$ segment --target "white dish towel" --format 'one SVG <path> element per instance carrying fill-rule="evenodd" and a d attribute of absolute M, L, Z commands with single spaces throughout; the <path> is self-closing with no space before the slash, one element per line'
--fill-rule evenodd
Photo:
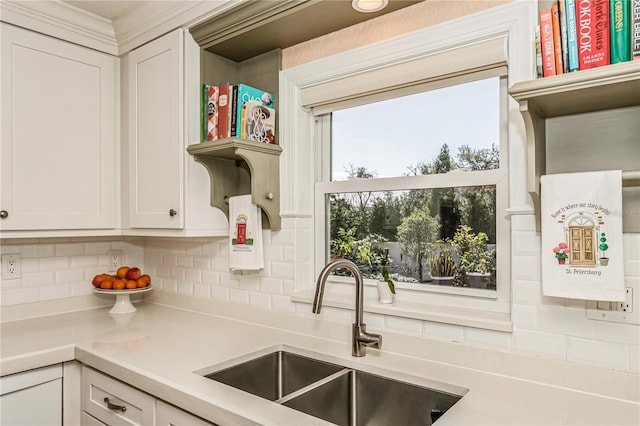
<path fill-rule="evenodd" d="M 261 211 L 259 207 L 252 203 L 251 195 L 244 195 L 240 196 L 234 196 L 229 198 L 229 216 L 230 256 L 229 261 L 230 269 L 234 271 L 257 271 L 264 268 Z"/>
<path fill-rule="evenodd" d="M 588 300 L 611 301 L 623 301 L 625 297 L 622 228 L 622 171 L 603 171 L 548 175 L 541 177 L 541 233 L 542 279 L 543 295 Z"/>

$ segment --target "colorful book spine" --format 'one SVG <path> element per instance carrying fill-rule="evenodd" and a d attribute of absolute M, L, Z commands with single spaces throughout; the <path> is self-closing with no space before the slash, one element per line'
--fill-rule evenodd
<path fill-rule="evenodd" d="M 554 52 L 554 58 L 555 62 L 556 74 L 558 75 L 563 73 L 563 68 L 561 32 L 559 10 L 558 4 L 556 3 L 551 7 L 552 21 L 553 38 Z"/>
<path fill-rule="evenodd" d="M 611 64 L 628 61 L 631 59 L 631 13 L 630 0 L 610 0 L 610 46 L 611 44 L 610 60 Z"/>
<path fill-rule="evenodd" d="M 219 117 L 218 124 L 218 128 L 219 138 L 221 139 L 230 137 L 230 125 L 231 111 L 230 107 L 231 93 L 231 89 L 232 85 L 229 83 L 224 83 L 219 85 L 218 108 Z"/>
<path fill-rule="evenodd" d="M 206 126 L 205 133 L 207 142 L 213 141 L 218 139 L 218 124 L 219 116 L 217 108 L 219 93 L 219 87 L 217 86 L 205 85 L 206 107 Z"/>
<path fill-rule="evenodd" d="M 609 25 L 609 0 L 578 0 L 576 8 L 578 25 L 577 30 L 578 36 L 579 58 L 579 69 L 582 70 L 601 66 L 609 64 L 610 60 Z"/>
<path fill-rule="evenodd" d="M 541 46 L 543 66 L 543 76 L 547 77 L 556 75 L 553 35 L 551 11 L 550 9 L 548 10 L 544 10 L 540 12 L 540 28 Z"/>
<path fill-rule="evenodd" d="M 561 37 L 563 73 L 569 72 L 568 55 L 567 22 L 566 5 L 565 0 L 558 0 L 558 4 L 560 23 L 560 35 Z"/>
<path fill-rule="evenodd" d="M 575 0 L 565 0 L 565 8 L 567 19 L 567 39 L 568 61 L 568 68 L 569 72 L 576 71 L 579 69 L 578 45 L 577 36 L 576 9 Z"/>
<path fill-rule="evenodd" d="M 537 78 L 543 78 L 542 57 L 541 45 L 540 32 L 540 26 L 538 25 L 536 26 L 535 35 L 536 57 L 536 72 Z"/>
<path fill-rule="evenodd" d="M 231 95 L 230 104 L 231 102 L 230 111 L 230 137 L 235 137 L 240 135 L 237 132 L 237 121 L 238 93 L 238 85 L 233 85 L 231 89 Z"/>
<path fill-rule="evenodd" d="M 245 84 L 239 84 L 237 94 L 236 123 L 237 128 L 236 133 L 237 137 L 242 137 L 243 127 L 243 123 L 246 122 L 246 103 L 250 101 L 259 101 L 263 106 L 271 108 L 273 107 L 273 102 L 274 98 L 272 94 Z"/>
<path fill-rule="evenodd" d="M 204 142 L 206 138 L 206 109 L 206 84 L 201 84 L 200 95 L 200 143 Z"/>
<path fill-rule="evenodd" d="M 634 0 L 632 1 L 631 20 L 631 38 L 631 56 L 633 60 L 640 60 L 640 1 Z"/>

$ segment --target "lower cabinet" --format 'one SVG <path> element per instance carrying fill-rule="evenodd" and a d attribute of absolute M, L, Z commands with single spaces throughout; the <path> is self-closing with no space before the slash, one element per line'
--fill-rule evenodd
<path fill-rule="evenodd" d="M 201 419 L 118 380 L 85 366 L 82 372 L 82 425 L 152 425 L 175 426 L 188 426 L 213 425 Z"/>
<path fill-rule="evenodd" d="M 0 382 L 0 425 L 54 426 L 62 424 L 62 364 L 58 364 L 1 377 Z"/>

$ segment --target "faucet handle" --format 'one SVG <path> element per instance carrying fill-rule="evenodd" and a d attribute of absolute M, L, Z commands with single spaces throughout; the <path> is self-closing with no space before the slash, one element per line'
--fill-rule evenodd
<path fill-rule="evenodd" d="M 356 322 L 352 326 L 353 335 L 352 338 L 352 356 L 359 357 L 365 356 L 367 346 L 373 347 L 379 349 L 382 347 L 382 335 L 371 333 L 367 333 L 365 324 L 358 325 Z"/>

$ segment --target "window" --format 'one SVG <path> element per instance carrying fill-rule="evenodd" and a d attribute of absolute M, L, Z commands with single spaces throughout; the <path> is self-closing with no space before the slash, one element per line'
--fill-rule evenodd
<path fill-rule="evenodd" d="M 440 236 L 445 237 L 458 225 L 455 196 L 466 191 L 467 195 L 495 191 L 496 287 L 491 289 L 426 284 L 398 283 L 403 292 L 399 296 L 411 297 L 411 306 L 394 307 L 392 315 L 505 331 L 511 330 L 511 237 L 509 229 L 511 215 L 530 215 L 533 211 L 526 184 L 526 139 L 517 103 L 507 96 L 507 87 L 517 82 L 532 79 L 535 71 L 533 41 L 536 6 L 531 2 L 514 2 L 472 15 L 284 70 L 281 75 L 281 91 L 280 139 L 282 146 L 282 215 L 294 220 L 301 248 L 295 254 L 294 298 L 304 303 L 316 277 L 328 259 L 331 239 L 331 201 L 345 204 L 351 196 L 371 195 L 369 201 L 381 199 L 391 206 L 402 197 L 413 197 L 429 201 L 445 220 L 439 223 Z M 498 163 L 482 170 L 449 171 L 445 173 L 423 173 L 415 167 L 422 161 L 431 162 L 433 154 L 416 155 L 408 162 L 418 173 L 408 171 L 389 173 L 379 164 L 359 161 L 364 155 L 345 154 L 346 168 L 332 161 L 331 138 L 340 138 L 336 127 L 349 109 L 410 96 L 484 82 L 497 88 L 499 107 L 499 141 L 495 141 Z M 370 152 L 378 139 L 388 148 L 380 157 L 391 163 L 395 157 L 405 157 L 400 142 L 392 133 L 370 141 L 361 151 Z M 377 227 L 388 233 L 405 219 L 393 207 L 386 207 L 376 212 Z M 452 159 L 458 154 L 458 147 L 449 141 L 437 140 L 432 147 L 439 154 L 445 141 Z M 375 178 L 346 179 L 350 171 L 357 176 L 361 166 L 364 177 L 375 174 Z M 493 140 L 487 145 L 477 145 L 474 149 L 492 149 Z M 347 238 L 349 230 L 345 228 L 342 233 Z M 334 236 L 340 227 L 334 226 Z"/>
<path fill-rule="evenodd" d="M 468 288 L 483 289 L 486 297 L 494 297 L 497 290 L 497 234 L 508 232 L 502 221 L 499 229 L 496 213 L 497 199 L 506 197 L 505 175 L 507 162 L 505 138 L 500 134 L 505 122 L 506 82 L 499 77 L 477 79 L 468 76 L 462 84 L 453 78 L 450 86 L 443 82 L 436 89 L 395 96 L 393 92 L 386 94 L 387 99 L 349 107 L 318 116 L 318 126 L 326 129 L 322 143 L 327 159 L 321 181 L 316 187 L 316 199 L 324 201 L 325 219 L 317 221 L 326 240 L 324 263 L 330 258 L 345 257 L 354 261 L 361 269 L 365 278 L 378 279 L 382 265 L 387 266 L 396 282 L 422 284 L 411 288 L 420 290 L 435 286 L 442 292 L 453 286 L 458 294 Z"/>

